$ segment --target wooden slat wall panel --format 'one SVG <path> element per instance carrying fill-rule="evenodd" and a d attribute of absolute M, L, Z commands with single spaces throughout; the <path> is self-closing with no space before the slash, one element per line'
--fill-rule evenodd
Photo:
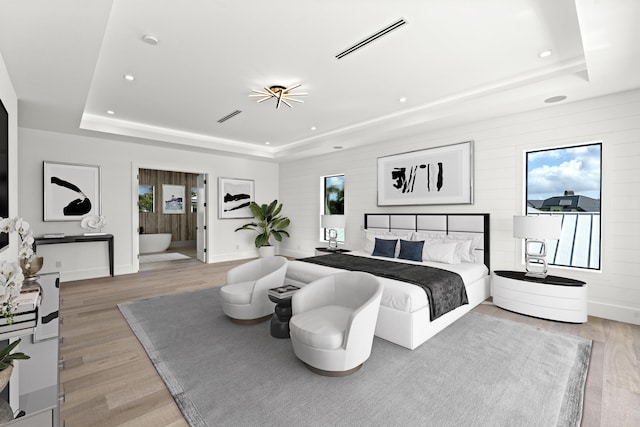
<path fill-rule="evenodd" d="M 197 186 L 197 174 L 178 172 L 144 169 L 140 169 L 139 174 L 139 185 L 153 185 L 155 193 L 154 202 L 154 212 L 150 213 L 139 213 L 139 223 L 145 233 L 172 233 L 172 242 L 196 240 L 196 213 L 192 213 L 190 203 L 191 188 Z M 185 214 L 162 214 L 162 184 L 181 185 L 185 185 Z"/>

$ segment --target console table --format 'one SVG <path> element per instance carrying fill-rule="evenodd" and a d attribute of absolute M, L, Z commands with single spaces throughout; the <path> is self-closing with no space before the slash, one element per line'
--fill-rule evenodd
<path fill-rule="evenodd" d="M 108 242 L 109 271 L 111 276 L 114 276 L 114 236 L 111 234 L 102 234 L 100 235 L 74 235 L 61 237 L 47 238 L 42 236 L 36 237 L 35 236 L 33 248 L 35 252 L 38 245 L 44 245 L 70 243 L 93 242 Z"/>
<path fill-rule="evenodd" d="M 550 275 L 543 279 L 524 276 L 526 272 L 508 271 L 493 271 L 491 283 L 491 292 L 494 304 L 499 307 L 522 314 L 528 315 L 545 319 L 576 323 L 582 323 L 587 322 L 587 283 L 578 280 L 557 276 Z"/>

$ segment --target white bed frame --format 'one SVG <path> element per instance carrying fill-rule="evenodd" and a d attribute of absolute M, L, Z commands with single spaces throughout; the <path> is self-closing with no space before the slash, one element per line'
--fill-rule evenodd
<path fill-rule="evenodd" d="M 429 308 L 424 307 L 413 312 L 409 312 L 398 310 L 385 306 L 380 307 L 375 333 L 376 336 L 413 350 L 484 301 L 490 296 L 490 237 L 489 214 L 402 214 L 370 213 L 364 215 L 364 229 L 387 231 L 417 231 L 443 235 L 482 236 L 482 245 L 476 248 L 476 259 L 483 259 L 489 271 L 488 275 L 466 286 L 469 303 L 443 315 L 434 321 L 430 321 Z"/>

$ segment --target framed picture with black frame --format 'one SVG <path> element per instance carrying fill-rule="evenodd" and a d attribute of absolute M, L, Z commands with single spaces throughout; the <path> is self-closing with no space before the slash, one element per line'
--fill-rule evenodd
<path fill-rule="evenodd" d="M 101 166 L 51 162 L 45 161 L 43 165 L 44 210 L 43 215 L 44 221 L 81 221 L 85 215 L 101 215 Z"/>

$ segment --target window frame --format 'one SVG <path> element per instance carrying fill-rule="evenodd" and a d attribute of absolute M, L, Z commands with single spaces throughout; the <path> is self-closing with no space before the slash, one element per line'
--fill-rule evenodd
<path fill-rule="evenodd" d="M 345 205 L 344 195 L 346 178 L 344 173 L 336 173 L 334 174 L 324 175 L 320 177 L 320 212 L 318 217 L 320 226 L 319 229 L 319 241 L 323 242 L 327 242 L 329 241 L 327 229 L 323 228 L 321 225 L 321 216 L 327 214 L 327 206 L 325 202 L 327 200 L 326 193 L 326 182 L 328 178 L 342 177 L 342 190 L 343 194 L 342 196 L 343 200 L 342 213 L 334 213 L 344 215 Z M 345 234 L 344 229 L 336 229 L 338 232 L 338 244 L 344 244 L 345 240 Z"/>
<path fill-rule="evenodd" d="M 573 229 L 573 241 L 571 242 L 571 251 L 569 263 L 556 263 L 554 259 L 549 259 L 552 255 L 555 259 L 561 239 L 547 242 L 548 249 L 547 262 L 549 267 L 578 270 L 583 271 L 602 272 L 602 250 L 603 246 L 602 239 L 602 210 L 603 188 L 602 184 L 603 178 L 603 141 L 597 141 L 540 149 L 525 150 L 524 155 L 524 173 L 525 177 L 524 192 L 524 215 L 532 214 L 529 209 L 537 209 L 529 203 L 529 185 L 530 181 L 529 172 L 529 155 L 533 153 L 547 152 L 558 150 L 574 149 L 584 147 L 599 146 L 599 201 L 600 205 L 597 214 L 598 218 L 597 227 L 598 246 L 597 251 L 597 267 L 591 267 L 591 256 L 589 255 L 587 259 L 587 266 L 573 265 L 573 257 L 575 245 L 576 233 L 580 215 L 587 215 L 590 213 L 568 212 L 549 210 L 548 214 L 563 215 L 563 227 L 565 224 L 566 215 L 576 215 L 575 222 L 570 225 Z M 593 230 L 589 236 L 588 243 L 589 247 L 593 247 L 592 240 L 594 236 Z M 595 211 L 591 211 L 591 227 L 593 227 Z M 549 197 L 545 200 L 555 197 L 564 197 L 563 193 L 558 195 Z M 537 210 L 543 214 L 547 214 L 544 210 Z M 563 200 L 558 201 L 560 207 Z M 553 250 L 548 250 L 551 245 Z M 593 249 L 587 249 L 590 253 Z M 579 193 L 574 195 L 579 197 Z"/>

